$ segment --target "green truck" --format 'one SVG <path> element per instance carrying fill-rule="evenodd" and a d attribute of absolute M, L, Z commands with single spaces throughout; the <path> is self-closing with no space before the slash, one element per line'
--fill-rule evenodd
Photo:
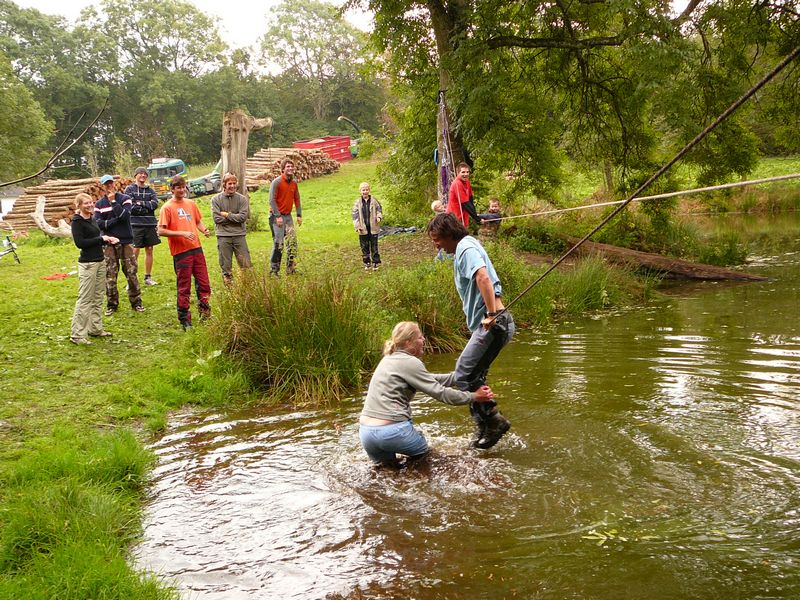
<path fill-rule="evenodd" d="M 178 175 L 185 177 L 189 174 L 185 164 L 181 159 L 169 158 L 157 158 L 152 160 L 147 168 L 150 180 L 150 184 L 160 199 L 171 197 L 170 186 L 170 181 L 173 176 Z M 198 178 L 188 180 L 189 197 L 200 196 L 208 194 L 217 193 L 221 190 L 221 160 L 211 172 Z"/>
<path fill-rule="evenodd" d="M 164 199 L 171 196 L 170 187 L 170 181 L 173 176 L 178 175 L 185 177 L 189 174 L 185 164 L 181 159 L 167 158 L 154 158 L 151 162 L 147 169 L 150 180 L 150 184 L 156 193 L 159 199 Z"/>

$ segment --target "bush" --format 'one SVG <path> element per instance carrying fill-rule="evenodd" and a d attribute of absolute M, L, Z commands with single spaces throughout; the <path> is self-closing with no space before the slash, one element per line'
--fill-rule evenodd
<path fill-rule="evenodd" d="M 220 310 L 209 328 L 211 343 L 227 352 L 235 364 L 246 373 L 248 380 L 274 400 L 287 399 L 300 404 L 338 399 L 361 385 L 362 373 L 375 364 L 381 345 L 381 321 L 374 304 L 353 289 L 347 278 L 331 271 L 316 278 L 273 279 L 266 270 L 251 269 L 243 274 L 221 301 Z"/>

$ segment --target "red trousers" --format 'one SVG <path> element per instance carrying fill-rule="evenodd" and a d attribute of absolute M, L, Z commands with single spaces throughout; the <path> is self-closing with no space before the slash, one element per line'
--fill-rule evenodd
<path fill-rule="evenodd" d="M 191 324 L 190 300 L 192 276 L 194 277 L 198 308 L 202 318 L 211 317 L 210 298 L 211 290 L 205 258 L 201 248 L 193 250 L 176 255 L 173 259 L 177 280 L 177 308 L 178 318 L 181 324 Z"/>

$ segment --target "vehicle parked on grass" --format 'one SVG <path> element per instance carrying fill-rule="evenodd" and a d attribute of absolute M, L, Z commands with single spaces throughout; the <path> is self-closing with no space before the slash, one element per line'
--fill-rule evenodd
<path fill-rule="evenodd" d="M 200 196 L 210 194 L 219 193 L 222 187 L 221 180 L 221 175 L 222 161 L 220 160 L 211 172 L 203 176 L 189 180 L 189 190 L 193 196 Z"/>
<path fill-rule="evenodd" d="M 171 196 L 170 185 L 171 178 L 176 175 L 187 176 L 188 172 L 185 164 L 182 160 L 173 158 L 155 158 L 147 168 L 151 186 L 156 193 L 159 199 L 164 199 Z"/>

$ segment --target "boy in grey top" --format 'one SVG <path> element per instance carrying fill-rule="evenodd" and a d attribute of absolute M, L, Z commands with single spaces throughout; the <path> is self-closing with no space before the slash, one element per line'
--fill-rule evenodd
<path fill-rule="evenodd" d="M 236 175 L 227 172 L 223 177 L 222 182 L 223 190 L 212 199 L 211 208 L 216 231 L 219 261 L 223 277 L 223 281 L 227 285 L 232 282 L 232 259 L 235 255 L 240 268 L 248 268 L 252 265 L 246 238 L 246 224 L 250 211 L 247 197 L 236 192 L 238 181 Z"/>

